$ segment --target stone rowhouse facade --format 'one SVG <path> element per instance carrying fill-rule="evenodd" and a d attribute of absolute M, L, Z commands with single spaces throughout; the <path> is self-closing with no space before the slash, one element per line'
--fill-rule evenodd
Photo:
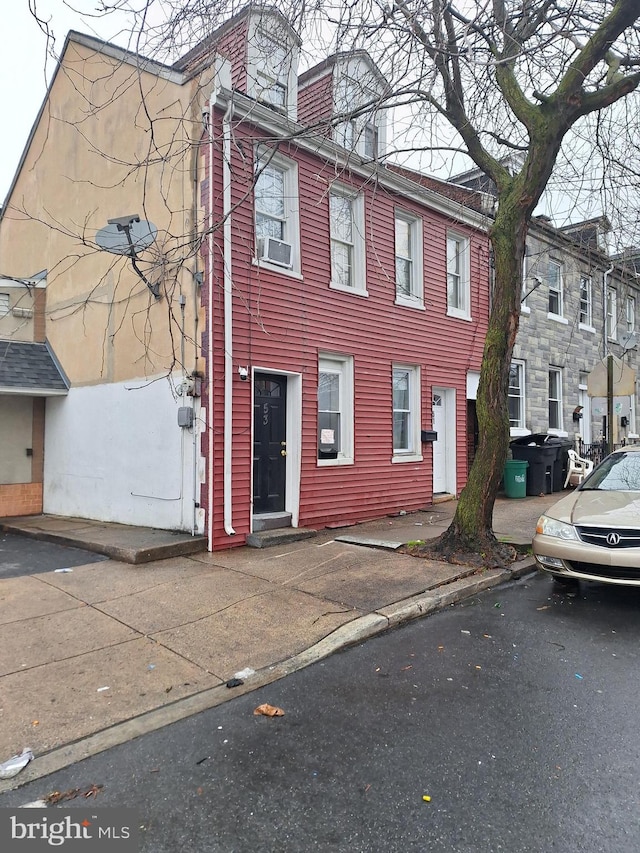
<path fill-rule="evenodd" d="M 632 265 L 625 266 L 612 260 L 603 249 L 603 240 L 594 237 L 593 229 L 585 240 L 586 227 L 575 226 L 573 230 L 554 228 L 545 217 L 536 217 L 532 221 L 527 240 L 527 253 L 523 273 L 523 299 L 520 326 L 513 355 L 513 363 L 520 366 L 520 379 L 524 380 L 521 404 L 522 418 L 519 424 L 512 423 L 512 436 L 549 432 L 574 439 L 578 434 L 586 444 L 600 440 L 603 433 L 603 409 L 600 401 L 588 398 L 586 377 L 608 353 L 621 357 L 636 371 L 640 360 L 636 348 L 626 351 L 619 341 L 629 332 L 634 331 L 640 300 L 638 278 Z M 632 401 L 617 400 L 614 415 L 614 439 L 616 443 L 633 440 L 637 432 L 637 390 Z M 512 416 L 518 409 L 518 403 L 512 399 Z"/>

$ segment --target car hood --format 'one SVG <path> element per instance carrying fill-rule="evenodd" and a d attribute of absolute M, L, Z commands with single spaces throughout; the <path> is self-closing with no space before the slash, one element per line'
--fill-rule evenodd
<path fill-rule="evenodd" d="M 577 490 L 550 507 L 545 514 L 558 520 L 577 525 L 591 525 L 611 527 L 640 527 L 640 494 L 635 492 L 588 490 Z"/>

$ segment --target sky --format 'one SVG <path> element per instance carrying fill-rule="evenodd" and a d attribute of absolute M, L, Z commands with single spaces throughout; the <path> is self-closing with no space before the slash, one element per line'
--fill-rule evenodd
<path fill-rule="evenodd" d="M 4 202 L 32 127 L 45 95 L 47 83 L 55 68 L 55 61 L 46 55 L 47 40 L 29 11 L 29 0 L 5 0 L 1 14 L 2 26 L 0 30 L 0 114 L 3 126 L 0 163 L 0 205 Z M 31 0 L 31 5 L 35 3 L 39 16 L 47 21 L 55 36 L 55 50 L 61 52 L 67 32 L 71 29 L 93 34 L 105 40 L 119 42 L 118 26 L 119 22 L 115 17 L 99 18 L 91 14 L 99 4 L 94 0 L 73 0 L 73 8 L 62 0 Z"/>

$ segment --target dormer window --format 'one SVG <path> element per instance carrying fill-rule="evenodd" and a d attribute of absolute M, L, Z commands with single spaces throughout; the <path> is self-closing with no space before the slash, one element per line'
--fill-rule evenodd
<path fill-rule="evenodd" d="M 262 29 L 258 28 L 256 32 L 256 52 L 257 56 L 256 79 L 256 93 L 257 99 L 281 109 L 285 108 L 287 102 L 286 57 L 287 51 L 285 47 L 267 35 Z"/>
<path fill-rule="evenodd" d="M 251 16 L 247 40 L 247 74 L 246 91 L 249 96 L 276 109 L 295 121 L 297 110 L 297 73 L 298 41 L 293 31 L 289 29 L 284 19 L 278 13 L 270 14 L 264 13 Z"/>
<path fill-rule="evenodd" d="M 334 125 L 334 141 L 345 148 L 355 152 L 364 158 L 373 160 L 379 156 L 384 134 L 384 113 L 377 112 L 377 105 L 384 91 L 384 82 L 368 57 L 360 52 L 339 58 L 334 71 L 334 114 L 336 118 L 343 114 L 344 120 Z"/>

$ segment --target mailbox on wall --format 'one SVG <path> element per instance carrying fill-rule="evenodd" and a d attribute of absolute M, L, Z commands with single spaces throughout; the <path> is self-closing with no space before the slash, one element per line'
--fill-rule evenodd
<path fill-rule="evenodd" d="M 437 431 L 433 430 L 421 430 L 421 442 L 423 443 L 436 442 L 438 437 Z"/>

